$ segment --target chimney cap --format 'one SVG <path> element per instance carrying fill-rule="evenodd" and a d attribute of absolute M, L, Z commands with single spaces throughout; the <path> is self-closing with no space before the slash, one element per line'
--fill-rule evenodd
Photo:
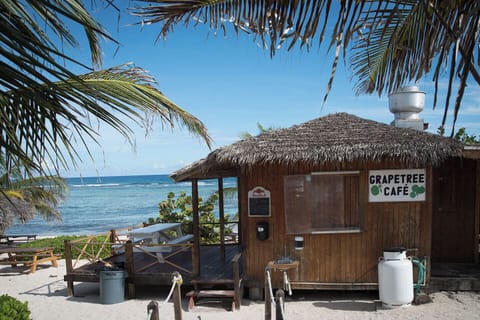
<path fill-rule="evenodd" d="M 425 92 L 421 91 L 418 87 L 418 86 L 413 85 L 411 86 L 400 87 L 397 91 L 393 92 L 388 95 L 389 96 L 401 93 L 421 93 L 425 94 Z"/>

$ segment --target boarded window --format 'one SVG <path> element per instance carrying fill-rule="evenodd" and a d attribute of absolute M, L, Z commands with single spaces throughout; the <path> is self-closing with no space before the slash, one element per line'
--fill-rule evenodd
<path fill-rule="evenodd" d="M 287 176 L 284 178 L 285 198 L 285 212 L 287 233 L 291 234 L 300 233 L 339 232 L 358 231 L 360 227 L 359 198 L 359 172 L 328 172 L 326 173 L 315 173 L 308 175 L 297 175 Z"/>

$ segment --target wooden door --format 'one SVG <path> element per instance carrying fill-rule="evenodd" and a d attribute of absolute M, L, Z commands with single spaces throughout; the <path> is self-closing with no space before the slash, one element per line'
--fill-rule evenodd
<path fill-rule="evenodd" d="M 476 165 L 475 161 L 466 159 L 455 159 L 444 163 L 441 167 L 433 169 L 433 197 L 432 220 L 432 244 L 431 259 L 433 262 L 470 263 L 474 262 L 477 248 L 476 237 L 475 233 L 477 229 L 475 225 L 476 176 Z"/>

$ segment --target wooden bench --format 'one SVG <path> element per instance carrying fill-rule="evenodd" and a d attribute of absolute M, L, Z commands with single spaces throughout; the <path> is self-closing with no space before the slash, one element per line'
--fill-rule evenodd
<path fill-rule="evenodd" d="M 189 242 L 193 239 L 193 235 L 191 234 L 187 234 L 185 235 L 171 239 L 166 242 L 168 244 L 177 244 Z"/>
<path fill-rule="evenodd" d="M 37 235 L 35 234 L 21 234 L 17 235 L 0 235 L 0 243 L 5 243 L 10 245 L 14 243 L 15 242 L 22 242 L 20 243 L 28 242 L 32 240 L 36 240 Z"/>
<path fill-rule="evenodd" d="M 59 256 L 53 254 L 53 247 L 26 248 L 16 247 L 0 247 L 0 254 L 8 254 L 8 257 L 0 260 L 0 265 L 10 265 L 13 267 L 20 265 L 30 266 L 30 272 L 34 273 L 37 269 L 37 265 L 46 262 L 51 262 L 54 267 L 58 267 L 57 260 Z"/>

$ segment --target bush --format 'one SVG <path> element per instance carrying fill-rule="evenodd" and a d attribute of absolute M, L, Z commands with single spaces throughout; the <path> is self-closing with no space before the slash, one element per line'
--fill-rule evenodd
<path fill-rule="evenodd" d="M 10 296 L 6 295 L 2 295 L 0 298 L 0 320 L 26 320 L 30 319 L 30 311 L 28 308 L 28 303 L 23 301 L 23 303 L 16 299 Z"/>
<path fill-rule="evenodd" d="M 150 218 L 148 221 L 149 224 L 159 223 L 182 222 L 182 231 L 185 233 L 191 233 L 191 225 L 193 220 L 192 197 L 181 191 L 178 197 L 171 191 L 167 196 L 167 198 L 159 203 L 159 217 L 155 218 Z M 215 206 L 218 200 L 218 193 L 213 193 L 205 200 L 199 197 L 199 222 L 200 242 L 203 244 L 215 244 L 220 242 L 219 221 L 214 212 Z M 228 227 L 225 230 L 226 235 L 232 233 L 232 229 Z M 227 225 L 230 220 L 230 216 L 225 216 L 225 222 Z"/>

